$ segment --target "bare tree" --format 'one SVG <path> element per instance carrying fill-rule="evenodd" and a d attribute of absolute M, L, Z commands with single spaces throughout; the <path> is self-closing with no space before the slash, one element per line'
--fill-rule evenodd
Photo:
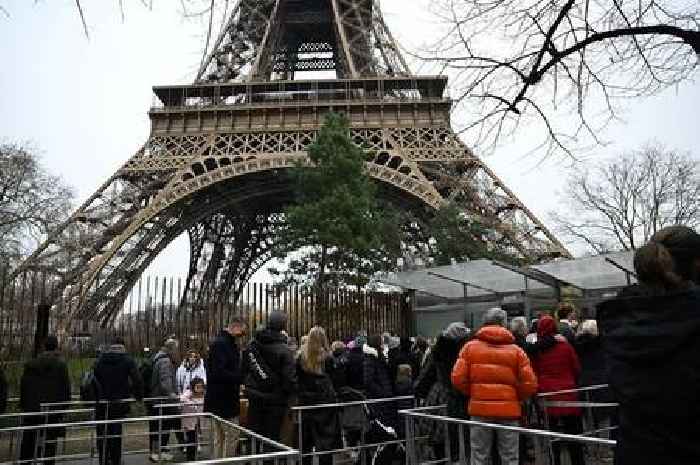
<path fill-rule="evenodd" d="M 633 250 L 642 245 L 658 230 L 669 225 L 682 224 L 695 228 L 700 226 L 700 173 L 697 161 L 688 154 L 667 150 L 657 145 L 648 145 L 640 150 L 626 154 L 590 168 L 575 169 L 571 174 L 564 194 L 566 201 L 565 214 L 552 214 L 552 219 L 562 234 L 575 242 L 582 242 L 595 252 L 600 253 L 618 250 Z"/>
<path fill-rule="evenodd" d="M 50 174 L 40 165 L 38 157 L 29 147 L 16 144 L 0 144 L 0 238 L 0 267 L 14 264 L 23 256 L 26 251 L 35 248 L 38 243 L 45 238 L 48 232 L 62 221 L 66 219 L 72 207 L 73 191 L 60 178 Z"/>
<path fill-rule="evenodd" d="M 516 131 L 523 122 L 536 120 L 544 133 L 541 143 L 547 154 L 558 152 L 573 155 L 577 150 L 603 143 L 599 131 L 617 116 L 625 99 L 653 95 L 694 77 L 700 54 L 700 11 L 697 0 L 619 0 L 601 1 L 579 0 L 434 0 L 435 10 L 446 26 L 443 36 L 419 58 L 435 65 L 438 72 L 447 72 L 453 76 L 453 94 L 466 118 L 462 130 L 469 132 L 469 142 L 486 151 Z"/>

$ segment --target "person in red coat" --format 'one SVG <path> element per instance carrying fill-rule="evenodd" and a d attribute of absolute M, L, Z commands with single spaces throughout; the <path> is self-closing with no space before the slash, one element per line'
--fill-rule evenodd
<path fill-rule="evenodd" d="M 538 381 L 538 393 L 543 393 L 576 389 L 581 367 L 574 348 L 562 337 L 557 334 L 557 326 L 553 318 L 549 316 L 543 316 L 539 321 L 537 328 L 538 336 L 538 349 L 533 357 L 533 365 Z M 571 434 L 579 434 L 583 432 L 581 417 L 582 413 L 580 407 L 547 407 L 546 412 L 551 430 Z M 574 442 L 554 441 L 552 445 L 554 458 L 554 465 L 561 465 L 561 445 L 566 444 L 570 453 L 572 465 L 585 465 L 582 444 Z M 545 397 L 547 401 L 554 401 L 567 402 L 578 401 L 577 392 Z"/>

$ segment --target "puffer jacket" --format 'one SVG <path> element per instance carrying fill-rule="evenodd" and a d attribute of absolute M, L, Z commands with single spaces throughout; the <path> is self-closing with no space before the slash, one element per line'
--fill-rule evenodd
<path fill-rule="evenodd" d="M 545 393 L 564 390 L 572 390 L 577 388 L 577 380 L 581 371 L 580 363 L 573 347 L 562 338 L 555 338 L 557 331 L 557 325 L 551 317 L 542 317 L 538 324 L 538 343 L 543 344 L 552 341 L 548 348 L 540 350 L 533 357 L 533 365 L 539 382 L 538 393 Z M 581 409 L 577 407 L 548 407 L 546 411 L 548 415 L 553 417 L 582 415 Z M 571 402 L 580 400 L 576 392 L 547 396 L 548 401 Z"/>
<path fill-rule="evenodd" d="M 633 286 L 624 290 L 617 298 L 603 302 L 598 307 L 597 318 L 611 391 L 618 402 L 620 423 L 615 454 L 615 465 L 645 465 L 649 464 L 686 465 L 700 463 L 700 442 L 697 435 L 700 430 L 700 297 L 700 288 L 660 295 L 641 286 Z"/>
<path fill-rule="evenodd" d="M 468 397 L 468 415 L 473 416 L 516 419 L 521 417 L 521 402 L 533 395 L 537 388 L 537 379 L 533 371 L 528 358 L 524 351 L 514 344 L 515 339 L 509 331 L 501 326 L 487 325 L 480 329 L 473 340 L 467 343 L 461 351 L 451 375 L 453 386 Z"/>

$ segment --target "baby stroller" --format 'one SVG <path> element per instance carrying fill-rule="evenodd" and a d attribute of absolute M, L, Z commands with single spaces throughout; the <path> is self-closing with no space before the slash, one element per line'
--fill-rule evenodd
<path fill-rule="evenodd" d="M 344 447 L 356 447 L 362 444 L 375 444 L 390 441 L 396 441 L 398 436 L 395 430 L 382 422 L 376 410 L 366 404 L 344 407 L 341 413 L 341 422 Z M 377 447 L 363 449 L 358 447 L 351 454 L 353 464 L 357 465 L 361 464 L 361 453 L 367 454 L 367 465 L 392 465 L 405 464 L 405 449 L 404 444 L 398 443 L 384 444 Z M 342 402 L 353 402 L 367 400 L 363 393 L 350 388 L 344 388 L 337 393 Z"/>

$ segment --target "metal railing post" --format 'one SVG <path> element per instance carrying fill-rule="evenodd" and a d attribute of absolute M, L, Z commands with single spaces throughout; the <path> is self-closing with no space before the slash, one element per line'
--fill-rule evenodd
<path fill-rule="evenodd" d="M 304 452 L 303 447 L 303 410 L 297 410 L 298 414 L 298 439 L 299 461 L 300 465 L 303 463 L 303 456 Z"/>
<path fill-rule="evenodd" d="M 417 465 L 417 460 L 415 448 L 415 435 L 413 419 L 410 415 L 405 415 L 406 443 L 406 453 L 407 461 L 409 465 Z"/>
<path fill-rule="evenodd" d="M 158 463 L 162 463 L 162 444 L 163 428 L 162 409 L 162 405 L 158 404 L 158 432 L 156 444 L 156 448 L 158 460 Z"/>
<path fill-rule="evenodd" d="M 466 452 L 465 441 L 465 432 L 463 424 L 459 424 L 458 428 L 459 440 L 459 458 L 460 464 L 465 465 L 467 464 Z"/>

